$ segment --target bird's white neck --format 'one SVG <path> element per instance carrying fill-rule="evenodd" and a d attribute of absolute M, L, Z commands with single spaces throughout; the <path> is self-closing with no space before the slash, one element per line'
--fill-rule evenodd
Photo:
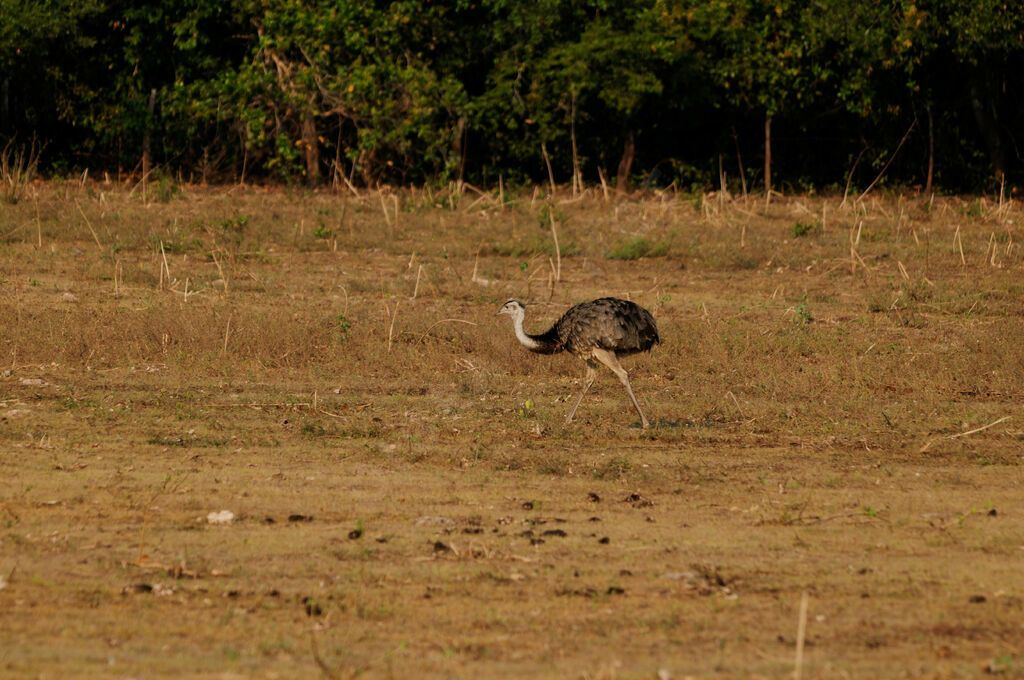
<path fill-rule="evenodd" d="M 536 350 L 542 345 L 529 336 L 524 329 L 524 314 L 520 313 L 513 316 L 514 331 L 517 338 L 523 346 L 531 350 Z"/>

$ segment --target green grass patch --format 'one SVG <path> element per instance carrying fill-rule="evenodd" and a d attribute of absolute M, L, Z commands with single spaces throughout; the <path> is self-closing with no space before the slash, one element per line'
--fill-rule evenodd
<path fill-rule="evenodd" d="M 668 240 L 652 241 L 642 237 L 637 237 L 618 242 L 607 254 L 607 259 L 628 261 L 644 258 L 659 257 L 667 255 L 670 245 Z"/>

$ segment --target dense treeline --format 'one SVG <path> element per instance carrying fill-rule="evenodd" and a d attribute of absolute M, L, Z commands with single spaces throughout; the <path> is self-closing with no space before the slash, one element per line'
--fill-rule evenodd
<path fill-rule="evenodd" d="M 986 189 L 1021 180 L 1024 120 L 1024 4 L 1002 0 L 566 0 L 402 0 L 396 1 L 300 0 L 0 0 L 0 143 L 43 144 L 42 166 L 55 174 L 92 169 L 137 176 L 149 171 L 198 180 L 281 179 L 291 182 L 401 183 L 461 179 L 492 185 L 503 175 L 504 181 L 642 181 L 654 185 L 717 186 L 724 173 L 731 185 L 818 187 L 868 184 L 885 168 L 883 181 L 951 189 Z"/>

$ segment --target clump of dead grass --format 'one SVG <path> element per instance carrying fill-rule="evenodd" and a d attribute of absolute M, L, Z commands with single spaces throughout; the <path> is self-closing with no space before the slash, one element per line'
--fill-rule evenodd
<path fill-rule="evenodd" d="M 0 152 L 0 182 L 4 202 L 13 205 L 18 203 L 25 195 L 28 188 L 33 182 L 36 176 L 38 168 L 40 148 L 34 139 L 27 148 L 15 146 L 15 140 L 11 138 Z"/>

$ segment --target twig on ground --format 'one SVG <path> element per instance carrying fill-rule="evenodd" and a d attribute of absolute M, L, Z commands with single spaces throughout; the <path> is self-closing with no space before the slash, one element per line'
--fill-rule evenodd
<path fill-rule="evenodd" d="M 954 435 L 949 436 L 950 439 L 954 439 L 974 434 L 992 427 L 1004 421 L 1012 419 L 1012 416 L 1008 415 L 981 427 Z"/>
<path fill-rule="evenodd" d="M 802 594 L 800 603 L 795 659 L 794 680 L 800 680 L 802 673 L 804 642 L 805 642 L 806 625 L 808 604 L 808 594 L 806 590 Z"/>
<path fill-rule="evenodd" d="M 416 344 L 422 343 L 432 329 L 441 324 L 449 322 L 461 323 L 475 326 L 480 324 L 469 321 L 453 318 L 449 318 L 447 319 L 443 319 L 432 324 L 420 337 L 416 342 Z"/>

